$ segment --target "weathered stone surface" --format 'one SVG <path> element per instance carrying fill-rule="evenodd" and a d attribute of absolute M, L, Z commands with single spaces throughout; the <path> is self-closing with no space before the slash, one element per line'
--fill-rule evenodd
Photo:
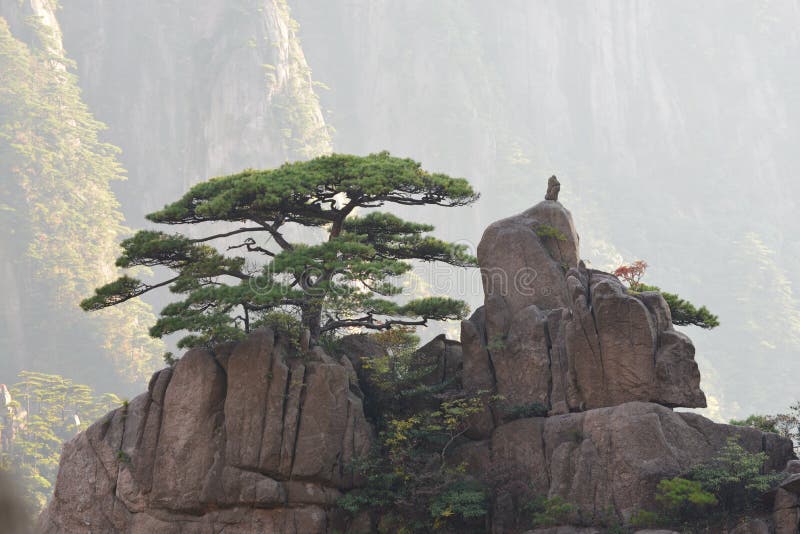
<path fill-rule="evenodd" d="M 226 385 L 224 373 L 211 354 L 203 349 L 193 349 L 180 359 L 176 366 L 164 397 L 163 413 L 153 469 L 153 488 L 150 500 L 152 506 L 191 512 L 202 510 L 200 496 L 205 478 L 214 462 L 215 453 L 222 444 L 223 408 L 226 390 Z M 126 427 L 122 424 L 117 427 L 124 433 Z"/>
<path fill-rule="evenodd" d="M 311 354 L 306 362 L 289 357 L 284 345 L 268 330 L 262 330 L 223 353 L 226 371 L 210 351 L 191 349 L 174 367 L 155 374 L 146 393 L 112 412 L 65 445 L 53 498 L 39 520 L 39 532 L 220 532 L 257 532 L 322 533 L 331 525 L 336 501 L 343 491 L 361 482 L 353 475 L 351 462 L 369 451 L 373 434 L 364 416 L 361 400 L 350 388 L 352 368 L 335 362 L 331 357 Z"/>
<path fill-rule="evenodd" d="M 560 183 L 555 175 L 552 175 L 548 180 L 548 184 L 547 191 L 545 196 L 545 200 L 557 201 L 560 190 Z"/>
<path fill-rule="evenodd" d="M 774 511 L 793 508 L 800 506 L 800 497 L 795 493 L 786 490 L 782 488 L 778 488 L 775 493 L 773 504 Z"/>
<path fill-rule="evenodd" d="M 780 485 L 775 494 L 773 504 L 773 520 L 775 524 L 775 530 L 776 534 L 797 534 L 800 530 L 800 474 L 795 473 L 800 465 L 799 460 L 792 460 L 787 463 L 785 471 L 790 474 Z"/>
<path fill-rule="evenodd" d="M 599 517 L 611 509 L 620 520 L 627 520 L 634 511 L 654 506 L 655 487 L 661 479 L 675 476 L 712 457 L 725 443 L 729 436 L 734 436 L 750 452 L 766 451 L 769 457 L 765 468 L 772 469 L 793 457 L 790 441 L 785 439 L 765 440 L 761 432 L 752 428 L 716 424 L 696 414 L 675 412 L 656 403 L 631 402 L 617 406 L 543 418 L 522 419 L 499 426 L 483 445 L 469 444 L 457 458 L 482 468 L 478 472 L 512 474 L 518 477 L 526 489 L 550 497 L 558 496 L 578 507 L 584 518 Z M 495 509 L 494 521 L 511 529 L 513 513 L 500 507 Z M 497 495 L 497 503 L 503 503 L 502 495 Z"/>
<path fill-rule="evenodd" d="M 525 534 L 600 534 L 601 531 L 597 529 L 589 527 L 584 528 L 580 527 L 566 526 L 559 526 L 557 527 L 543 528 L 526 531 Z"/>
<path fill-rule="evenodd" d="M 580 259 L 579 252 L 579 238 L 570 212 L 558 202 L 546 200 L 525 211 L 523 215 L 534 219 L 538 222 L 537 227 L 544 226 L 556 229 L 560 234 L 557 238 L 546 237 L 541 240 L 554 260 L 567 269 L 576 267 Z"/>
<path fill-rule="evenodd" d="M 690 339 L 684 333 L 673 330 L 669 330 L 659 333 L 659 346 L 656 354 L 655 377 L 655 394 L 652 398 L 667 406 L 691 406 L 700 407 L 706 405 L 705 395 L 700 388 L 700 373 L 694 358 L 695 349 Z"/>
<path fill-rule="evenodd" d="M 579 260 L 579 238 L 568 210 L 555 200 L 546 200 L 519 215 L 498 221 L 487 228 L 478 247 L 478 257 L 484 285 L 485 304 L 481 312 L 461 323 L 466 389 L 474 392 L 478 383 L 484 390 L 488 384 L 511 404 L 538 402 L 546 406 L 552 415 L 636 401 L 650 401 L 673 407 L 705 407 L 706 401 L 699 384 L 700 376 L 694 357 L 694 348 L 688 337 L 674 330 L 668 305 L 658 292 L 630 293 L 614 275 L 586 268 Z M 488 418 L 484 417 L 477 433 L 486 435 Z"/>
<path fill-rule="evenodd" d="M 457 390 L 462 388 L 463 357 L 461 343 L 447 339 L 445 334 L 441 334 L 418 349 L 417 354 L 416 365 L 421 368 L 430 369 L 429 373 L 421 377 L 420 382 L 426 385 L 445 385 L 449 389 Z"/>
<path fill-rule="evenodd" d="M 564 269 L 559 260 L 554 259 L 535 229 L 543 224 L 533 218 L 523 214 L 498 221 L 489 226 L 484 233 L 477 251 L 486 297 L 497 296 L 504 297 L 512 314 L 532 304 L 536 305 L 543 309 L 551 309 L 566 306 L 566 287 L 564 283 Z"/>
<path fill-rule="evenodd" d="M 485 284 L 485 303 L 462 326 L 462 345 L 438 336 L 418 351 L 418 364 L 428 371 L 419 382 L 442 387 L 446 394 L 491 391 L 503 399 L 470 418 L 469 426 L 450 451 L 449 465 L 465 465 L 469 475 L 484 479 L 492 490 L 491 531 L 495 534 L 521 532 L 519 509 L 533 494 L 560 497 L 576 506 L 573 524 L 603 524 L 612 516 L 625 523 L 634 511 L 653 507 L 656 484 L 712 457 L 733 436 L 746 450 L 767 452 L 764 468 L 791 474 L 774 494 L 774 520 L 777 533 L 796 533 L 800 515 L 800 469 L 790 441 L 752 428 L 716 424 L 698 414 L 673 412 L 672 407 L 706 406 L 691 340 L 673 328 L 668 305 L 658 292 L 631 293 L 613 275 L 586 268 L 578 259 L 578 240 L 569 211 L 550 199 L 517 216 L 496 223 L 487 229 L 478 251 Z M 354 460 L 367 454 L 373 439 L 363 406 L 378 417 L 380 390 L 370 391 L 370 359 L 385 356 L 385 350 L 363 334 L 342 338 L 334 355 L 316 345 L 291 358 L 285 342 L 267 330 L 254 333 L 246 341 L 210 352 L 193 349 L 173 368 L 154 374 L 146 393 L 106 416 L 66 445 L 54 496 L 38 525 L 41 532 L 370 532 L 380 528 L 382 518 L 363 515 L 350 521 L 334 510 L 340 495 L 364 482 L 352 471 Z M 513 419 L 535 404 L 544 405 L 549 417 Z M 596 532 L 570 525 L 532 531 L 559 534 Z M 763 523 L 751 521 L 736 532 L 764 533 Z M 420 400 L 419 410 L 437 406 L 437 397 Z"/>
<path fill-rule="evenodd" d="M 800 509 L 796 508 L 791 508 L 776 510 L 773 515 L 773 519 L 775 524 L 775 534 L 797 534 L 799 530 L 797 525 L 800 525 Z"/>
<path fill-rule="evenodd" d="M 616 279 L 600 279 L 596 282 L 592 276 L 591 290 L 592 310 L 598 335 L 604 378 L 607 393 L 606 404 L 613 405 L 632 400 L 649 400 L 653 385 L 656 335 L 646 307 L 637 299 L 626 294 L 625 289 Z"/>
<path fill-rule="evenodd" d="M 761 519 L 751 519 L 739 525 L 729 532 L 731 534 L 770 534 L 769 525 Z"/>
<path fill-rule="evenodd" d="M 473 394 L 482 391 L 492 391 L 495 387 L 494 371 L 491 364 L 487 346 L 484 316 L 485 308 L 481 307 L 475 311 L 470 319 L 461 322 L 462 342 L 463 368 L 462 378 L 464 391 Z M 494 417 L 490 406 L 485 406 L 482 411 L 472 416 L 466 435 L 468 438 L 477 440 L 489 437 L 494 427 Z"/>
<path fill-rule="evenodd" d="M 533 305 L 516 312 L 507 332 L 502 338 L 495 339 L 489 347 L 497 386 L 497 393 L 504 398 L 504 403 L 510 406 L 539 403 L 546 406 L 549 402 L 550 365 L 548 349 L 548 340 L 546 328 L 546 317 L 537 306 Z"/>
<path fill-rule="evenodd" d="M 787 491 L 794 493 L 800 493 L 800 474 L 792 474 L 783 481 L 780 485 L 781 488 Z"/>
<path fill-rule="evenodd" d="M 788 461 L 784 470 L 789 474 L 796 474 L 800 473 L 800 460 L 795 459 Z"/>
<path fill-rule="evenodd" d="M 258 331 L 236 346 L 227 361 L 227 376 L 230 384 L 236 384 L 226 396 L 224 408 L 226 439 L 226 461 L 232 466 L 248 469 L 258 469 L 260 465 L 265 416 L 268 412 L 268 398 L 274 376 L 273 365 L 273 349 L 274 337 L 271 332 Z M 269 405 L 272 410 L 282 410 L 282 398 L 277 406 Z M 276 380 L 274 388 L 279 389 L 283 384 Z M 275 429 L 270 429 L 271 433 L 281 434 Z"/>

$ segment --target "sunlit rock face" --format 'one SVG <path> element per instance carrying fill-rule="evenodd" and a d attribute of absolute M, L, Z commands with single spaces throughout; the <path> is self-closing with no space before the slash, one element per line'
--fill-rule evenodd
<path fill-rule="evenodd" d="M 628 402 L 621 405 L 556 416 L 518 419 L 498 426 L 487 440 L 466 443 L 457 451 L 455 461 L 468 463 L 468 471 L 502 477 L 503 482 L 495 487 L 492 532 L 521 532 L 516 509 L 524 504 L 525 494 L 520 488 L 529 488 L 535 494 L 561 498 L 577 507 L 586 521 L 597 522 L 612 518 L 626 522 L 635 511 L 655 506 L 656 486 L 661 479 L 673 477 L 713 457 L 731 436 L 750 452 L 767 452 L 765 469 L 780 471 L 793 456 L 791 442 L 774 434 L 765 434 L 753 428 L 717 424 L 697 414 L 676 412 L 654 403 Z"/>
<path fill-rule="evenodd" d="M 673 328 L 668 305 L 658 292 L 630 293 L 614 275 L 586 268 L 579 260 L 579 240 L 570 212 L 557 201 L 548 200 L 540 203 L 521 214 L 493 223 L 485 232 L 478 248 L 478 256 L 484 284 L 485 306 L 461 325 L 466 368 L 478 370 L 479 376 L 464 380 L 476 390 L 492 384 L 509 405 L 540 403 L 553 415 L 637 401 L 655 402 L 670 407 L 706 407 L 705 397 L 699 386 L 700 378 L 691 341 Z"/>
<path fill-rule="evenodd" d="M 712 458 L 732 436 L 749 452 L 766 452 L 765 470 L 781 470 L 794 455 L 791 440 L 750 428 L 717 424 L 697 414 L 674 412 L 672 407 L 705 405 L 691 340 L 673 329 L 668 305 L 658 293 L 631 293 L 612 275 L 587 268 L 579 261 L 578 236 L 569 213 L 556 201 L 546 201 L 523 213 L 489 226 L 477 254 L 486 280 L 484 305 L 462 324 L 462 344 L 439 337 L 418 350 L 420 364 L 430 370 L 419 382 L 455 396 L 487 392 L 496 400 L 471 418 L 463 437 L 454 442 L 448 460 L 492 489 L 491 533 L 524 532 L 518 511 L 532 492 L 569 501 L 587 522 L 628 521 L 635 511 L 655 506 L 656 484 Z M 335 359 L 316 346 L 300 355 L 285 338 L 263 329 L 240 343 L 189 351 L 177 364 L 154 375 L 147 392 L 99 421 L 65 445 L 53 498 L 39 520 L 39 532 L 260 532 L 326 534 L 341 532 L 370 532 L 378 517 L 347 518 L 335 505 L 339 496 L 366 483 L 353 472 L 353 462 L 369 453 L 375 437 L 363 410 L 378 393 L 369 389 L 369 361 L 385 351 L 365 334 L 342 337 Z M 787 485 L 777 515 L 789 522 L 798 509 Z M 432 396 L 411 409 L 435 409 L 442 397 Z M 527 275 L 505 285 L 500 274 L 514 280 L 517 269 Z"/>
<path fill-rule="evenodd" d="M 659 292 L 631 292 L 612 274 L 587 268 L 579 258 L 579 239 L 570 214 L 557 200 L 547 200 L 518 215 L 492 223 L 484 233 L 477 252 L 484 283 L 484 305 L 462 323 L 463 387 L 468 393 L 490 392 L 500 398 L 474 417 L 453 462 L 466 462 L 468 471 L 485 480 L 493 489 L 492 532 L 518 532 L 524 529 L 517 512 L 529 493 L 561 498 L 575 506 L 586 521 L 601 522 L 608 518 L 627 523 L 634 511 L 654 506 L 657 483 L 712 458 L 731 436 L 750 452 L 767 452 L 766 470 L 781 470 L 794 455 L 790 440 L 749 428 L 717 424 L 697 414 L 674 412 L 672 407 L 705 407 L 692 341 L 673 327 L 669 307 Z M 519 418 L 515 413 L 535 413 L 540 416 Z M 583 532 L 578 528 L 564 527 L 563 532 Z"/>
<path fill-rule="evenodd" d="M 304 356 L 291 356 L 285 342 L 268 330 L 262 330 L 237 345 L 218 347 L 214 353 L 199 349 L 191 350 L 173 367 L 153 375 L 148 391 L 99 421 L 65 445 L 53 498 L 40 519 L 39 532 L 216 532 L 225 527 L 246 527 L 248 532 L 283 532 L 300 534 L 323 532 L 338 519 L 333 506 L 343 492 L 360 484 L 352 469 L 353 458 L 366 456 L 372 444 L 372 429 L 365 419 L 352 365 L 346 357 L 336 361 L 317 348 Z"/>

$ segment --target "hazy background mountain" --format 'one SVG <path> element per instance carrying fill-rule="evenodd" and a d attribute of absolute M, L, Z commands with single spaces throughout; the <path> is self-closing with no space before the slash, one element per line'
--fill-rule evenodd
<path fill-rule="evenodd" d="M 563 202 L 572 210 L 583 239 L 582 251 L 595 267 L 608 268 L 641 258 L 652 264 L 646 280 L 709 307 L 721 316 L 722 326 L 710 332 L 691 330 L 714 417 L 784 409 L 797 395 L 794 378 L 800 366 L 800 317 L 794 292 L 800 243 L 797 237 L 797 152 L 800 79 L 794 73 L 800 15 L 795 2 L 764 1 L 728 2 L 550 2 L 368 1 L 328 2 L 321 0 L 293 3 L 304 49 L 315 77 L 331 88 L 320 96 L 335 129 L 334 146 L 338 151 L 364 153 L 384 148 L 419 158 L 430 167 L 469 177 L 484 195 L 475 209 L 449 213 L 437 224 L 451 239 L 477 240 L 488 222 L 526 208 L 543 197 L 546 177 L 554 173 L 561 177 Z"/>
<path fill-rule="evenodd" d="M 75 254 L 68 272 L 94 272 L 111 257 L 122 230 L 92 233 L 89 229 L 121 225 L 142 227 L 144 214 L 179 196 L 192 182 L 249 167 L 267 167 L 331 150 L 364 154 L 384 149 L 420 160 L 427 168 L 469 178 L 484 195 L 475 207 L 459 210 L 419 210 L 415 215 L 436 224 L 444 237 L 476 243 L 487 223 L 531 206 L 543 197 L 547 176 L 557 174 L 562 182 L 562 201 L 572 210 L 582 237 L 582 254 L 597 268 L 611 268 L 626 260 L 646 259 L 651 265 L 646 281 L 705 305 L 720 316 L 722 326 L 710 332 L 691 330 L 714 418 L 783 410 L 798 397 L 793 380 L 800 368 L 800 310 L 794 292 L 800 248 L 796 216 L 800 83 L 795 67 L 800 11 L 791 1 L 549 1 L 407 0 L 179 1 L 70 0 L 58 11 L 46 0 L 0 0 L 0 15 L 10 24 L 7 57 L 43 49 L 24 18 L 37 11 L 63 35 L 63 47 L 77 78 L 54 86 L 69 89 L 75 110 L 84 106 L 109 128 L 99 138 L 123 150 L 110 157 L 127 171 L 128 181 L 114 181 L 120 170 L 101 173 L 102 190 L 114 193 L 97 215 L 71 200 L 43 233 L 60 233 L 76 213 L 91 213 L 97 221 L 64 237 L 76 250 L 90 242 L 101 250 L 95 256 Z M 8 381 L 28 363 L 40 370 L 67 373 L 100 389 L 142 389 L 144 370 L 132 382 L 118 373 L 99 372 L 92 362 L 113 362 L 133 358 L 100 341 L 88 351 L 85 333 L 97 336 L 109 328 L 93 316 L 87 319 L 67 299 L 59 316 L 50 315 L 58 288 L 30 262 L 34 234 L 9 236 L 9 228 L 32 228 L 36 202 L 28 193 L 2 237 L 3 289 L 0 379 Z M 3 137 L 3 192 L 34 191 L 47 207 L 57 195 L 42 178 L 26 182 L 9 166 L 12 143 Z M 67 169 L 57 175 L 59 183 L 83 190 L 82 173 Z M 5 100 L 0 119 L 12 125 Z M 15 83 L 3 70 L 0 87 Z M 124 330 L 140 336 L 146 324 Z M 97 281 L 87 274 L 80 291 Z M 27 105 L 42 101 L 34 94 Z"/>

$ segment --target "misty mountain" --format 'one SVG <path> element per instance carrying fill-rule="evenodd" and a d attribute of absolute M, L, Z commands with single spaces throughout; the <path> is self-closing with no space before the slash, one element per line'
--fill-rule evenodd
<path fill-rule="evenodd" d="M 602 270 L 642 258 L 652 265 L 644 281 L 709 307 L 723 324 L 711 332 L 692 330 L 712 417 L 725 417 L 784 410 L 796 397 L 793 377 L 800 368 L 800 310 L 794 291 L 800 248 L 796 213 L 800 90 L 793 66 L 798 50 L 799 7 L 787 1 L 711 2 L 531 2 L 320 0 L 138 2 L 75 0 L 54 12 L 84 105 L 109 128 L 99 138 L 122 149 L 116 159 L 126 171 L 127 181 L 108 181 L 119 205 L 109 217 L 135 228 L 144 225 L 143 215 L 172 201 L 197 181 L 249 167 L 268 167 L 330 151 L 364 154 L 382 150 L 421 161 L 425 167 L 470 179 L 483 196 L 475 207 L 446 213 L 420 208 L 413 216 L 435 224 L 443 238 L 476 244 L 488 222 L 525 210 L 543 197 L 547 177 L 556 173 L 563 184 L 561 200 L 574 214 L 581 235 L 582 256 Z M 85 354 L 79 334 L 42 341 L 45 331 L 26 320 L 8 322 L 0 337 L 15 354 Z M 6 275 L 4 316 L 17 317 L 20 302 L 48 302 L 54 290 L 27 266 Z M 0 2 L 14 39 L 32 47 L 19 2 Z M 110 236 L 83 235 L 113 258 L 120 232 Z M 33 239 L 27 236 L 2 249 L 4 262 Z M 91 352 L 93 361 L 110 358 L 111 346 Z M 478 304 L 480 293 L 458 295 Z M 81 268 L 95 268 L 98 260 L 87 258 Z"/>

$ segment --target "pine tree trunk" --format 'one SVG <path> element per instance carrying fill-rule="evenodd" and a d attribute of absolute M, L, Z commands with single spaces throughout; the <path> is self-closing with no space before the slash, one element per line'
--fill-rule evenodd
<path fill-rule="evenodd" d="M 314 299 L 316 300 L 309 300 L 302 308 L 302 323 L 309 331 L 312 344 L 317 342 L 321 333 L 321 321 L 322 301 Z"/>

